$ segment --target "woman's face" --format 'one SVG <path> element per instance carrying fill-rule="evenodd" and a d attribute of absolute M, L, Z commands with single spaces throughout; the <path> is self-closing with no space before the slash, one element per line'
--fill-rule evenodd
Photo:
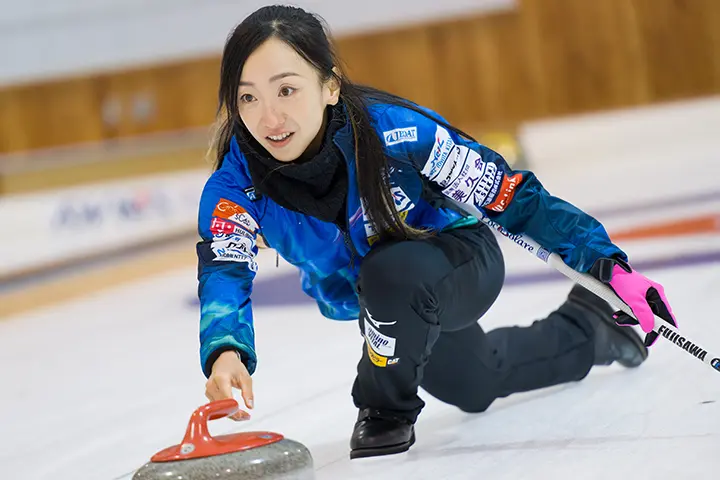
<path fill-rule="evenodd" d="M 239 114 L 245 126 L 256 140 L 278 161 L 289 162 L 298 159 L 318 136 L 323 126 L 324 114 L 327 105 L 335 105 L 339 97 L 339 85 L 333 80 L 322 83 L 317 70 L 284 42 L 275 38 L 271 38 L 261 45 L 248 57 L 241 74 L 238 96 Z"/>

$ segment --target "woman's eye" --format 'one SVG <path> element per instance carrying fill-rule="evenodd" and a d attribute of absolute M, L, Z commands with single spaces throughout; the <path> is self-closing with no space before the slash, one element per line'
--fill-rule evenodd
<path fill-rule="evenodd" d="M 240 96 L 240 99 L 241 103 L 250 103 L 255 98 L 251 96 L 253 95 L 248 94 L 244 94 Z"/>
<path fill-rule="evenodd" d="M 288 96 L 292 94 L 295 90 L 294 88 L 285 86 L 287 87 L 282 87 L 280 91 L 280 96 Z"/>

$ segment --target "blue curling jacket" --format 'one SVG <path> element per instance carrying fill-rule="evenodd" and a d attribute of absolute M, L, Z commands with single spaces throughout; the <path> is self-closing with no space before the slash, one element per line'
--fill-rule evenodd
<path fill-rule="evenodd" d="M 200 329 L 200 356 L 204 375 L 210 376 L 209 358 L 220 349 L 233 348 L 243 353 L 250 374 L 255 371 L 257 360 L 250 293 L 256 272 L 257 236 L 261 235 L 265 243 L 300 271 L 302 290 L 316 300 L 322 314 L 330 319 L 347 320 L 359 318 L 359 306 L 354 288 L 362 259 L 370 250 L 377 238 L 362 209 L 357 184 L 353 133 L 349 123 L 335 133 L 333 140 L 345 158 L 349 179 L 346 217 L 348 232 L 341 231 L 338 226 L 284 208 L 268 198 L 256 195 L 244 155 L 234 137 L 221 167 L 208 179 L 201 196 L 199 211 L 198 275 L 201 310 Z M 445 230 L 477 221 L 447 199 L 465 204 L 481 211 L 512 234 L 525 233 L 550 251 L 559 254 L 566 264 L 578 271 L 586 272 L 598 258 L 617 256 L 627 261 L 625 254 L 611 242 L 603 226 L 593 218 L 567 202 L 549 194 L 531 171 L 512 171 L 500 155 L 484 146 L 464 139 L 439 125 L 434 119 L 444 122 L 436 113 L 426 110 L 431 119 L 404 106 L 376 103 L 369 108 L 371 120 L 386 149 L 390 164 L 391 186 L 397 209 L 411 227 Z"/>

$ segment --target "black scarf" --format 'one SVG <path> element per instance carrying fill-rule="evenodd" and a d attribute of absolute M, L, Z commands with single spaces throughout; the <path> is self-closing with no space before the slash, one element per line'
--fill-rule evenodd
<path fill-rule="evenodd" d="M 327 222 L 345 222 L 344 208 L 347 194 L 348 179 L 344 157 L 333 141 L 334 134 L 346 124 L 346 117 L 342 105 L 327 107 L 327 125 L 320 151 L 311 159 L 299 162 L 281 162 L 273 158 L 254 138 L 246 134 L 241 137 L 245 139 L 241 148 L 246 155 L 249 172 L 257 192 L 268 197 L 285 208 L 314 217 Z"/>

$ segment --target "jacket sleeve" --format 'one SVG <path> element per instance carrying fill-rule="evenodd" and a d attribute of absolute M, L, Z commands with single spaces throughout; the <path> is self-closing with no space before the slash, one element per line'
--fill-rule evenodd
<path fill-rule="evenodd" d="M 480 144 L 466 140 L 432 120 L 408 109 L 395 108 L 403 113 L 385 113 L 394 129 L 417 127 L 416 139 L 389 145 L 390 149 L 401 147 L 424 177 L 428 179 L 433 187 L 447 197 L 475 208 L 512 234 L 526 234 L 548 250 L 559 255 L 568 266 L 580 272 L 587 272 L 599 257 L 616 257 L 627 261 L 627 256 L 622 250 L 612 243 L 603 225 L 594 218 L 568 202 L 549 193 L 531 171 L 513 170 L 498 153 Z M 388 146 L 388 136 L 384 142 Z M 443 120 L 430 112 L 437 119 Z"/>
<path fill-rule="evenodd" d="M 251 375 L 255 371 L 257 359 L 254 342 L 254 331 L 250 295 L 257 268 L 256 258 L 257 250 L 258 216 L 255 208 L 239 188 L 228 188 L 216 175 L 207 182 L 202 194 L 199 208 L 198 229 L 201 240 L 197 243 L 198 269 L 198 293 L 200 301 L 200 357 L 202 369 L 206 377 L 210 376 L 212 365 L 219 354 L 227 350 L 237 350 Z"/>

